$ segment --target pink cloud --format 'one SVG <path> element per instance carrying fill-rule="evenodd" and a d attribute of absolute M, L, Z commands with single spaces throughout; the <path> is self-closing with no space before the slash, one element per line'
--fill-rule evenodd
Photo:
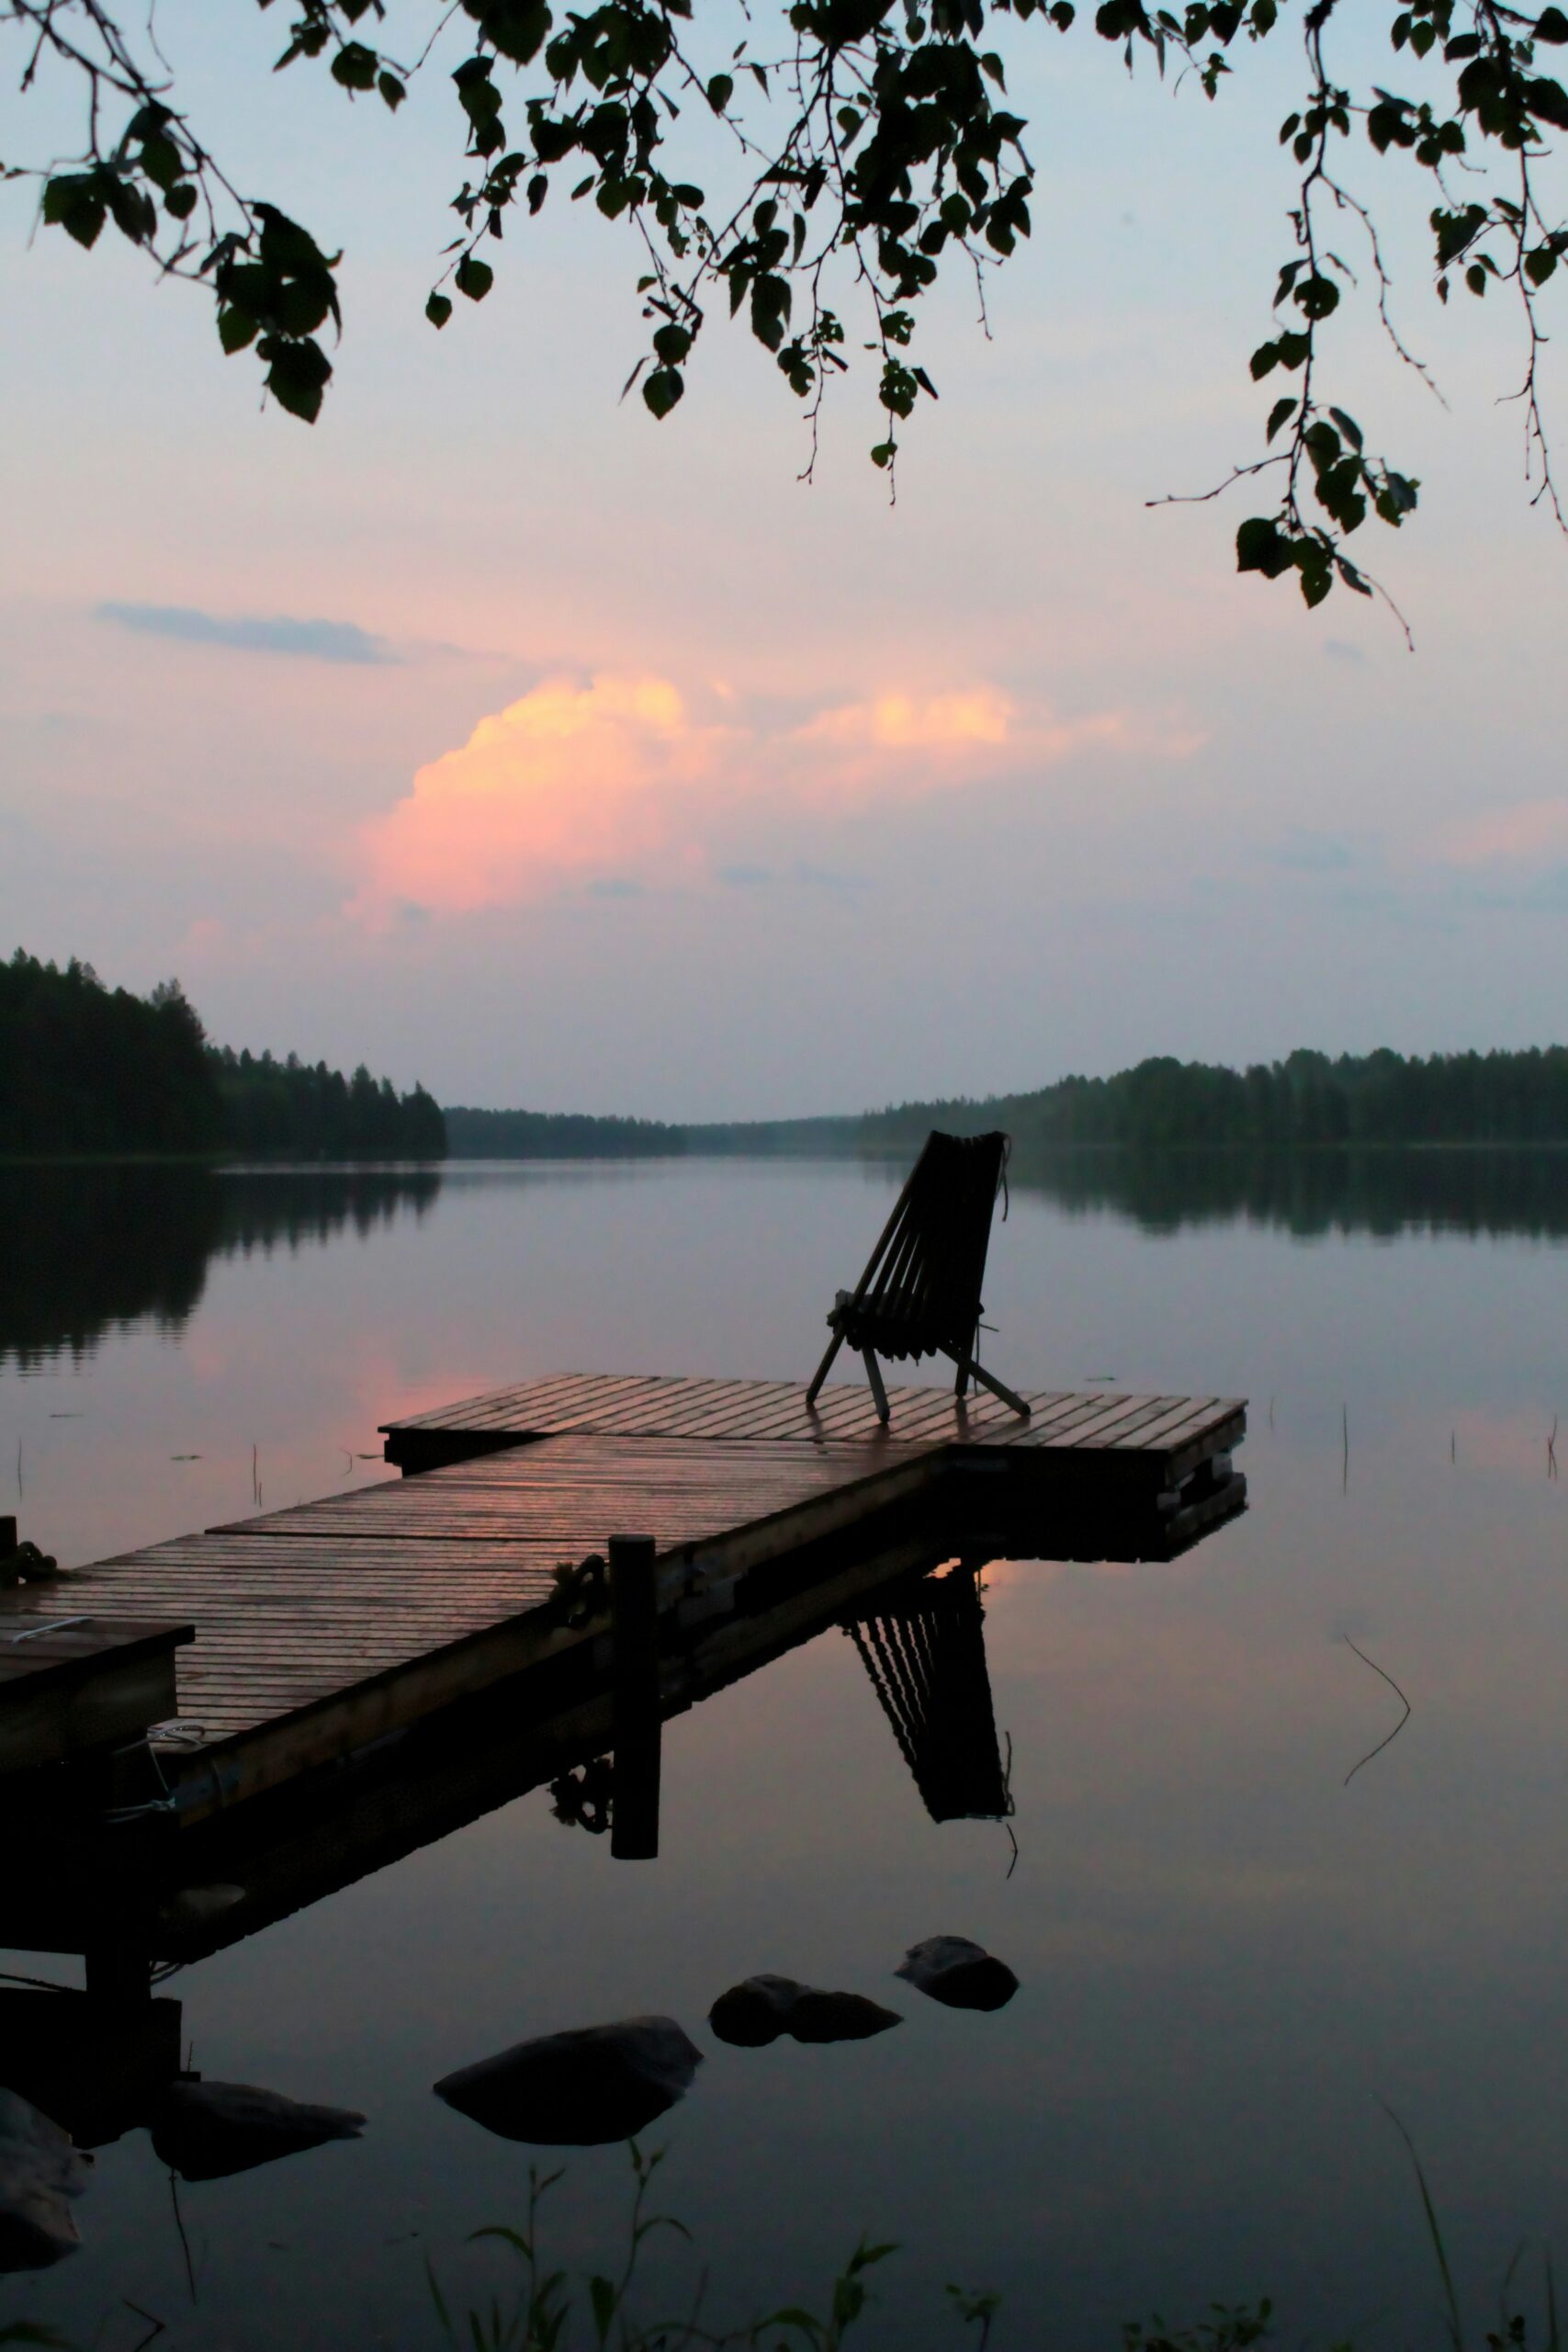
<path fill-rule="evenodd" d="M 851 745 L 937 752 L 967 751 L 977 745 L 996 746 L 1006 742 L 1015 710 L 1010 699 L 991 686 L 936 695 L 921 701 L 902 693 L 887 693 L 873 699 L 823 710 L 797 731 L 803 740 Z"/>
<path fill-rule="evenodd" d="M 722 731 L 696 724 L 678 689 L 661 678 L 607 675 L 582 684 L 568 678 L 548 679 L 506 708 L 480 720 L 466 743 L 416 772 L 410 795 L 364 830 L 367 871 L 354 908 L 370 915 L 397 900 L 453 913 L 536 899 L 594 879 L 625 875 L 667 856 L 677 835 L 679 804 L 709 775 Z"/>
<path fill-rule="evenodd" d="M 1045 702 L 1021 703 L 988 684 L 922 698 L 896 690 L 823 710 L 796 730 L 795 741 L 805 747 L 834 746 L 846 756 L 833 781 L 859 785 L 896 773 L 904 790 L 946 789 L 1000 773 L 1039 771 L 1088 751 L 1110 750 L 1162 759 L 1190 757 L 1206 738 L 1185 722 L 1112 708 L 1065 718 Z"/>
<path fill-rule="evenodd" d="M 1518 803 L 1450 828 L 1439 839 L 1439 854 L 1445 863 L 1468 868 L 1495 863 L 1561 857 L 1568 854 L 1568 798 L 1540 799 Z"/>
<path fill-rule="evenodd" d="M 896 688 L 822 709 L 804 723 L 770 725 L 747 716 L 744 700 L 716 682 L 693 698 L 666 678 L 604 673 L 586 681 L 554 676 L 477 725 L 468 741 L 416 772 L 408 794 L 361 830 L 362 874 L 350 911 L 375 923 L 400 904 L 446 915 L 531 903 L 587 888 L 700 885 L 726 860 L 736 820 L 829 822 L 855 807 L 977 786 L 1005 774 L 1028 775 L 1077 753 L 1102 750 L 1185 757 L 1201 740 L 1190 732 L 1107 711 L 1063 720 L 1043 704 L 1025 707 L 987 682 L 921 696 Z"/>

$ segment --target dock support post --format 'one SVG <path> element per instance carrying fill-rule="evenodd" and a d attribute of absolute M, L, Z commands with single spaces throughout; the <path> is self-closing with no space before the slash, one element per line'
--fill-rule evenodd
<path fill-rule="evenodd" d="M 150 2001 L 152 1993 L 152 1965 L 147 1953 L 130 1936 L 109 1930 L 98 1940 L 89 1942 L 84 1955 L 85 1990 L 90 2002 L 118 2009 L 138 2007 Z"/>
<path fill-rule="evenodd" d="M 661 1737 L 655 1539 L 642 1536 L 617 1536 L 609 1540 L 608 1557 L 612 1636 L 613 1760 L 611 1852 L 618 1860 L 645 1860 L 658 1858 Z"/>

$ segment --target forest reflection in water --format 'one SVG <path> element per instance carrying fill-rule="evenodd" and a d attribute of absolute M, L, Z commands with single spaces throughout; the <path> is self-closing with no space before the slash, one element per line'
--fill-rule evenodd
<path fill-rule="evenodd" d="M 1568 1149 L 1451 1147 L 1354 1149 L 1323 1147 L 1281 1153 L 1173 1148 L 1148 1154 L 1093 1148 L 1014 1158 L 1009 1175 L 1014 1183 L 1042 1193 L 1068 1213 L 1110 1212 L 1155 1233 L 1239 1222 L 1281 1229 L 1299 1238 L 1361 1234 L 1386 1238 L 1425 1232 L 1548 1238 L 1568 1236 Z"/>
<path fill-rule="evenodd" d="M 179 1333 L 199 1304 L 213 1260 L 326 1242 L 350 1226 L 362 1236 L 406 1213 L 423 1216 L 440 1190 L 440 1174 L 429 1168 L 344 1167 L 231 1171 L 209 1166 L 125 1162 L 0 1167 L 0 1359 L 11 1355 L 23 1368 L 62 1350 L 78 1358 L 90 1352 L 109 1330 L 148 1318 L 163 1332 Z"/>
<path fill-rule="evenodd" d="M 199 1303 L 213 1261 L 322 1244 L 349 1229 L 363 1237 L 404 1216 L 423 1219 L 446 1184 L 486 1180 L 502 1164 L 230 1169 L 167 1162 L 0 1166 L 0 1353 L 25 1368 L 60 1351 L 82 1358 L 110 1331 L 146 1318 L 163 1332 L 179 1333 Z M 1568 1150 L 1442 1148 L 1356 1151 L 1325 1148 L 1276 1155 L 1175 1148 L 1150 1155 L 1092 1148 L 1014 1158 L 1009 1181 L 1070 1215 L 1108 1214 L 1155 1233 L 1240 1222 L 1284 1231 L 1299 1238 L 1364 1234 L 1378 1238 L 1428 1232 L 1540 1239 L 1568 1237 Z"/>

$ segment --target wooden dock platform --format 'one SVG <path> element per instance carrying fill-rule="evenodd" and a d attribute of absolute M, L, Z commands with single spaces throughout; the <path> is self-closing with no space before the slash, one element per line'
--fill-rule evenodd
<path fill-rule="evenodd" d="M 615 1535 L 634 1532 L 653 1538 L 661 1668 L 667 1679 L 690 1644 L 777 1601 L 779 1575 L 827 1587 L 874 1555 L 926 1557 L 1167 1558 L 1245 1507 L 1245 1486 L 1228 1458 L 1246 1429 L 1237 1399 L 1049 1392 L 1032 1397 L 1027 1422 L 985 1397 L 960 1406 L 948 1389 L 892 1388 L 892 1425 L 881 1430 L 863 1389 L 827 1389 L 809 1416 L 799 1387 L 781 1383 L 579 1376 L 529 1383 L 388 1426 L 387 1455 L 412 1475 L 217 1528 L 73 1571 L 49 1589 L 55 1613 L 194 1623 L 196 1638 L 178 1661 L 178 1718 L 152 1726 L 175 1823 L 191 1827 L 515 1680 L 518 1734 L 527 1730 L 531 1690 L 559 1703 L 569 1667 L 574 1703 L 598 1703 L 611 1664 L 607 1591 L 594 1566 Z M 0 1626 L 40 1604 L 25 1589 L 0 1594 Z"/>
<path fill-rule="evenodd" d="M 1110 1455 L 1116 1472 L 1140 1485 L 1178 1486 L 1204 1461 L 1233 1449 L 1246 1432 L 1244 1399 L 1066 1391 L 1025 1392 L 1027 1420 L 985 1392 L 957 1399 L 950 1387 L 888 1385 L 889 1423 L 880 1425 L 869 1389 L 860 1385 L 826 1388 L 811 1408 L 798 1383 L 578 1374 L 542 1379 L 483 1394 L 450 1407 L 383 1426 L 387 1459 L 408 1470 L 423 1470 L 542 1437 L 573 1434 L 664 1439 L 722 1445 L 757 1442 L 794 1446 L 841 1442 L 875 1446 L 909 1443 L 1000 1448 L 1060 1456 Z"/>

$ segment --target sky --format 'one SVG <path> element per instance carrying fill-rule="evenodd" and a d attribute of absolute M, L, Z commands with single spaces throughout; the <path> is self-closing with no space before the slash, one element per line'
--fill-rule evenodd
<path fill-rule="evenodd" d="M 1291 243 L 1277 123 L 1297 93 L 1300 51 L 1277 37 L 1216 105 L 1145 75 L 1130 85 L 1105 43 L 1015 28 L 1009 69 L 1039 170 L 1034 237 L 989 285 L 989 339 L 958 278 L 932 302 L 922 354 L 942 395 L 906 427 L 896 505 L 865 452 L 882 430 L 866 373 L 835 395 L 812 483 L 799 409 L 750 334 L 714 320 L 677 412 L 660 426 L 618 391 L 642 345 L 631 238 L 588 209 L 556 204 L 508 238 L 493 293 L 436 336 L 421 316 L 462 160 L 440 62 L 395 119 L 300 73 L 272 76 L 280 25 L 243 6 L 163 0 L 158 28 L 190 107 L 242 185 L 266 188 L 344 253 L 345 331 L 321 423 L 310 429 L 260 403 L 252 358 L 223 359 L 202 297 L 151 277 L 112 232 L 91 255 L 34 226 L 27 185 L 0 186 L 5 560 L 0 560 L 0 950 L 81 957 L 138 990 L 177 974 L 217 1038 L 422 1080 L 445 1102 L 694 1118 L 785 1115 L 1025 1087 L 1162 1053 L 1242 1063 L 1298 1046 L 1418 1051 L 1551 1042 L 1568 1029 L 1567 543 L 1527 503 L 1515 324 L 1497 303 L 1437 305 L 1421 264 L 1426 192 L 1355 150 L 1354 184 L 1385 208 L 1401 323 L 1445 392 L 1432 400 L 1351 301 L 1335 344 L 1346 402 L 1424 487 L 1416 525 L 1360 550 L 1411 621 L 1414 654 L 1385 610 L 1338 592 L 1318 611 L 1231 568 L 1246 489 L 1209 504 L 1150 506 L 1167 492 L 1206 490 L 1255 451 L 1270 393 L 1246 368 Z M 0 156 L 64 149 L 63 94 L 16 95 L 19 59 L 0 53 Z M 1568 371 L 1546 369 L 1568 450 Z"/>

